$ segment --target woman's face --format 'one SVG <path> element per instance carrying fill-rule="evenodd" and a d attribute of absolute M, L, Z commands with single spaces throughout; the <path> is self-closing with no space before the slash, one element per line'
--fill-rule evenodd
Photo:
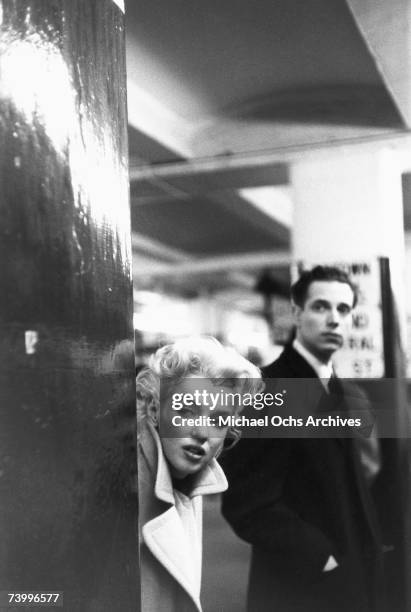
<path fill-rule="evenodd" d="M 219 425 L 219 417 L 229 417 L 235 413 L 233 408 L 222 406 L 222 401 L 210 411 L 210 397 L 207 393 L 219 394 L 221 389 L 226 393 L 234 390 L 215 385 L 208 379 L 191 376 L 174 385 L 166 397 L 162 398 L 160 411 L 159 426 L 159 433 L 161 440 L 164 454 L 169 464 L 171 475 L 177 479 L 181 479 L 198 472 L 208 464 L 222 447 L 229 425 Z M 196 424 L 187 422 L 187 420 L 197 420 Z M 192 403 L 188 396 L 193 396 Z M 179 409 L 174 408 L 181 405 Z M 179 399 L 178 403 L 175 398 Z"/>

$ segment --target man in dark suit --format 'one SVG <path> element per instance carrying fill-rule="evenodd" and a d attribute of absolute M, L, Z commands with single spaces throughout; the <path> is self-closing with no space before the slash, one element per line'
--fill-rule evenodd
<path fill-rule="evenodd" d="M 249 583 L 248 612 L 371 612 L 379 609 L 381 576 L 381 545 L 377 521 L 367 482 L 378 469 L 373 452 L 363 453 L 369 462 L 362 461 L 361 450 L 355 438 L 309 437 L 302 438 L 243 439 L 226 457 L 223 465 L 229 481 L 229 488 L 223 499 L 223 514 L 239 536 L 253 545 Z M 331 378 L 345 411 L 349 412 L 351 391 L 344 380 L 335 380 L 331 357 L 341 346 L 351 324 L 351 313 L 356 301 L 356 291 L 347 276 L 337 268 L 318 266 L 311 271 L 303 273 L 291 290 L 296 327 L 296 337 L 275 362 L 262 370 L 269 387 L 270 379 L 287 378 L 310 379 L 323 399 L 329 397 L 328 383 Z"/>

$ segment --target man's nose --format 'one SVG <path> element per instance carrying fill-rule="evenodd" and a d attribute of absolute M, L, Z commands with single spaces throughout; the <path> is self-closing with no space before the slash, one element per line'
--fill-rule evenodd
<path fill-rule="evenodd" d="M 333 327 L 337 327 L 339 325 L 340 321 L 340 317 L 339 313 L 337 309 L 331 309 L 329 312 L 327 321 L 329 325 Z"/>

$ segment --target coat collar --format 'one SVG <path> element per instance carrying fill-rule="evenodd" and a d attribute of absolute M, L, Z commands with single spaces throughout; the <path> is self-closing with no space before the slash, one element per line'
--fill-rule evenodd
<path fill-rule="evenodd" d="M 285 347 L 283 352 L 279 358 L 287 363 L 288 368 L 294 373 L 292 377 L 299 378 L 317 378 L 317 374 L 313 367 L 309 364 L 307 360 L 295 350 L 291 344 Z"/>
<path fill-rule="evenodd" d="M 328 383 L 330 379 L 333 375 L 333 368 L 331 360 L 326 364 L 321 362 L 296 338 L 294 340 L 292 345 L 294 350 L 302 356 L 309 364 L 314 370 L 324 386 L 327 387 Z"/>
<path fill-rule="evenodd" d="M 154 518 L 143 526 L 142 531 L 144 540 L 148 548 L 154 556 L 169 573 L 176 580 L 192 599 L 199 612 L 201 612 L 201 605 L 199 597 L 200 587 L 193 572 L 193 565 L 192 554 L 188 547 L 186 537 L 178 514 L 175 506 L 171 506 L 167 511 Z"/>
<path fill-rule="evenodd" d="M 142 532 L 145 544 L 154 556 L 190 596 L 198 610 L 202 611 L 199 596 L 200 586 L 193 570 L 193 564 L 192 553 L 187 544 L 187 538 L 177 509 L 172 480 L 168 466 L 162 450 L 161 442 L 158 434 L 148 421 L 143 425 L 139 440 L 140 449 L 146 459 L 154 481 L 154 494 L 157 499 L 170 504 L 169 508 L 159 514 L 143 525 Z M 228 485 L 223 470 L 214 458 L 207 467 L 199 473 L 188 496 L 191 500 L 197 518 L 201 544 L 201 525 L 202 517 L 200 496 L 207 494 L 219 493 L 227 489 Z"/>

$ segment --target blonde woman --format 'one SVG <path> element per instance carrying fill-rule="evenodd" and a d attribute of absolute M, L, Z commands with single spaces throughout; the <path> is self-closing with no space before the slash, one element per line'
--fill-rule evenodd
<path fill-rule="evenodd" d="M 224 393 L 255 393 L 261 389 L 260 371 L 233 349 L 222 346 L 214 337 L 186 338 L 159 349 L 152 358 L 149 367 L 141 371 L 137 377 L 138 443 L 140 553 L 142 612 L 201 612 L 200 598 L 202 546 L 202 499 L 204 495 L 219 493 L 227 488 L 226 478 L 216 459 L 224 444 L 238 436 L 238 432 L 230 428 L 225 417 L 234 415 L 240 408 L 224 403 Z M 211 415 L 210 406 L 206 399 L 213 393 L 221 401 L 212 410 L 212 423 L 204 424 Z M 186 406 L 182 398 L 192 398 L 194 389 L 198 390 L 195 402 L 187 400 Z M 180 425 L 175 428 L 176 417 Z"/>

